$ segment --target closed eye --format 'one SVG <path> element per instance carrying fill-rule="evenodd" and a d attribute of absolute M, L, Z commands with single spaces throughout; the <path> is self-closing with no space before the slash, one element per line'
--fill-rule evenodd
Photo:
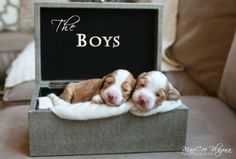
<path fill-rule="evenodd" d="M 145 87 L 146 86 L 145 82 L 146 84 L 145 79 L 140 79 L 138 82 L 138 87 Z"/>
<path fill-rule="evenodd" d="M 159 91 L 158 93 L 157 91 L 156 96 L 160 96 Z"/>
<path fill-rule="evenodd" d="M 131 92 L 131 89 L 123 89 L 123 91 L 127 92 Z"/>
<path fill-rule="evenodd" d="M 114 82 L 114 77 L 107 77 L 105 80 L 105 84 L 113 84 Z"/>
<path fill-rule="evenodd" d="M 145 84 L 144 83 L 140 83 L 139 86 L 141 87 L 145 87 Z"/>
<path fill-rule="evenodd" d="M 124 92 L 131 92 L 131 90 L 132 90 L 130 85 L 127 83 L 125 83 L 125 85 L 124 83 L 122 87 Z"/>
<path fill-rule="evenodd" d="M 164 97 L 165 95 L 165 91 L 163 90 L 158 90 L 160 91 L 156 92 L 156 96 L 159 97 Z"/>

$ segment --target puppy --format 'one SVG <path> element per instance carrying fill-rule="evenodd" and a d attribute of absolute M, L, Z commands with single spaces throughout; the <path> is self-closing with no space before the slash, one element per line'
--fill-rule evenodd
<path fill-rule="evenodd" d="M 66 101 L 71 103 L 75 103 L 87 101 L 91 101 L 95 103 L 102 104 L 104 103 L 111 106 L 118 106 L 122 104 L 128 100 L 131 96 L 131 94 L 135 86 L 136 81 L 133 76 L 129 71 L 121 69 L 119 69 L 103 77 L 103 79 L 93 79 L 87 80 L 77 83 L 72 83 L 68 84 L 63 92 L 60 96 L 60 97 Z"/>
<path fill-rule="evenodd" d="M 139 75 L 137 79 L 136 86 L 132 96 L 132 100 L 137 108 L 141 110 L 146 111 L 150 110 L 157 106 L 161 105 L 161 103 L 165 100 L 176 100 L 180 99 L 180 95 L 178 91 L 170 84 L 166 76 L 162 73 L 158 71 L 152 71 L 147 73 L 145 72 Z"/>

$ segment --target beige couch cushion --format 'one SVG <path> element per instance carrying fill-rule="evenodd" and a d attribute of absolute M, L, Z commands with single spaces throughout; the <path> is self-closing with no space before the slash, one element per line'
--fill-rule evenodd
<path fill-rule="evenodd" d="M 22 49 L 24 49 L 27 44 L 34 39 L 33 33 L 29 33 L 11 32 L 1 32 L 0 35 L 0 83 L 4 83 L 3 82 L 6 76 L 6 71 L 9 67 L 11 63 L 13 60 Z"/>
<path fill-rule="evenodd" d="M 6 71 L 10 66 L 10 65 L 13 60 L 14 58 L 15 60 L 16 54 L 17 53 L 11 52 L 7 52 L 3 53 L 0 53 L 0 83 L 3 84 L 6 77 Z M 0 90 L 2 90 L 1 87 Z"/>
<path fill-rule="evenodd" d="M 236 87 L 236 83 L 235 85 L 236 79 L 236 33 L 235 31 L 235 36 L 230 50 L 229 54 L 224 70 L 219 91 L 219 96 L 234 109 L 236 110 L 236 100 L 235 96 L 236 92 L 235 93 Z"/>
<path fill-rule="evenodd" d="M 208 95 L 201 86 L 198 85 L 189 74 L 184 71 L 174 71 L 170 72 L 166 72 L 165 75 L 166 75 L 168 79 L 175 88 L 179 91 L 181 95 L 193 95 L 204 96 L 208 96 Z"/>
<path fill-rule="evenodd" d="M 189 154 L 181 158 L 192 159 L 217 159 L 215 158 L 224 159 L 236 159 L 236 144 L 235 139 L 236 129 L 235 125 L 236 117 L 236 113 L 230 109 L 227 105 L 217 98 L 207 97 L 192 96 L 190 97 L 183 97 L 182 100 L 189 108 L 188 119 L 187 138 L 186 145 L 190 147 L 193 150 L 200 147 L 204 148 L 208 148 L 208 155 L 202 151 L 198 153 L 194 153 L 194 151 L 192 151 L 193 156 Z M 232 152 L 230 153 L 222 153 L 217 158 L 216 151 L 209 151 L 210 146 L 216 146 L 226 149 L 224 150 L 231 148 Z M 221 143 L 223 144 L 223 146 L 217 145 Z"/>
<path fill-rule="evenodd" d="M 34 34 L 32 33 L 13 32 L 12 32 L 0 32 L 0 53 L 5 52 L 19 52 L 23 49 L 24 49 L 27 44 L 34 39 Z"/>
<path fill-rule="evenodd" d="M 34 91 L 35 85 L 34 81 L 26 81 L 28 82 L 24 82 L 15 86 L 11 88 L 6 88 L 5 91 L 3 98 L 3 101 L 8 101 L 6 102 L 13 101 L 30 101 L 32 97 Z"/>
<path fill-rule="evenodd" d="M 171 49 L 171 51 L 176 60 L 185 65 L 186 71 L 190 73 L 196 81 L 208 91 L 211 95 L 215 95 L 217 90 L 219 86 L 220 80 L 222 76 L 223 70 L 236 27 L 236 1 L 234 0 L 189 0 L 180 0 L 179 7 L 179 16 L 177 28 L 177 39 L 175 44 Z"/>

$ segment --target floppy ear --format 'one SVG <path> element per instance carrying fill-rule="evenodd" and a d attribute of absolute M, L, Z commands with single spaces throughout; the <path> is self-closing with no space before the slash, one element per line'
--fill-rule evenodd
<path fill-rule="evenodd" d="M 103 86 L 104 82 L 108 75 L 107 75 L 103 77 L 100 82 L 99 88 L 101 89 Z"/>
<path fill-rule="evenodd" d="M 112 76 L 112 73 L 111 73 L 107 75 L 102 78 L 99 86 L 100 90 L 102 88 L 106 79 L 107 78 Z"/>
<path fill-rule="evenodd" d="M 138 75 L 137 79 L 143 78 L 143 77 L 147 75 L 147 72 L 145 72 L 141 73 L 140 75 Z"/>
<path fill-rule="evenodd" d="M 134 88 L 136 84 L 136 80 L 132 74 L 130 74 L 128 78 L 130 79 L 131 83 L 130 84 L 132 88 Z"/>
<path fill-rule="evenodd" d="M 133 77 L 132 83 L 132 87 L 135 88 L 137 80 L 134 78 Z"/>
<path fill-rule="evenodd" d="M 180 98 L 180 92 L 179 94 L 178 90 L 176 90 L 169 82 L 169 88 L 167 94 L 167 98 L 165 99 L 170 100 L 179 100 Z"/>

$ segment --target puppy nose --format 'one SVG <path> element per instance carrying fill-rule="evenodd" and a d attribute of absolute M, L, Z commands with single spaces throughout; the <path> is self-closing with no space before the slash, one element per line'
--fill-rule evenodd
<path fill-rule="evenodd" d="M 114 98 L 114 96 L 110 93 L 108 93 L 107 96 L 110 101 L 112 101 Z"/>
<path fill-rule="evenodd" d="M 139 97 L 139 104 L 144 107 L 147 102 L 149 101 L 144 98 L 146 97 L 140 96 Z"/>
<path fill-rule="evenodd" d="M 140 99 L 139 101 L 140 105 L 145 105 L 145 100 L 144 99 Z"/>

